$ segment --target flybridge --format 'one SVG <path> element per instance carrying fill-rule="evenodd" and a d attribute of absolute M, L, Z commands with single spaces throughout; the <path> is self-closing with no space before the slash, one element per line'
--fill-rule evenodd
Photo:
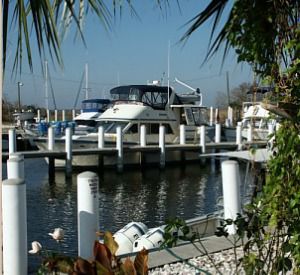
<path fill-rule="evenodd" d="M 143 104 L 148 105 L 155 109 L 159 109 L 164 110 L 168 102 L 168 95 L 172 98 L 173 90 L 171 87 L 151 85 L 128 85 L 126 86 L 121 86 L 114 88 L 110 91 L 111 97 L 113 101 L 124 101 L 128 102 L 130 101 L 139 102 Z"/>

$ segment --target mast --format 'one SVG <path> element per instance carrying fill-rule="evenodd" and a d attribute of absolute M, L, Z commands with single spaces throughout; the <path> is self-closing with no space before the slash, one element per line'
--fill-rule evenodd
<path fill-rule="evenodd" d="M 44 83 L 45 87 L 45 106 L 46 110 L 49 110 L 49 102 L 48 87 L 48 63 L 46 59 L 45 62 L 45 85 Z"/>
<path fill-rule="evenodd" d="M 168 104 L 169 106 L 170 88 L 170 39 L 168 42 L 168 61 L 167 70 L 167 74 L 168 82 L 167 80 L 168 92 Z"/>
<path fill-rule="evenodd" d="M 88 99 L 89 98 L 88 93 L 88 88 L 89 90 L 88 85 L 88 63 L 86 63 L 85 66 L 85 99 Z"/>

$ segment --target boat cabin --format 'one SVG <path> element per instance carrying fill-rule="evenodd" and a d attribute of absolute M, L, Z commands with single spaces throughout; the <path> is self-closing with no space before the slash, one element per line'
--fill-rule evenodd
<path fill-rule="evenodd" d="M 126 86 L 121 86 L 111 89 L 110 93 L 112 100 L 115 104 L 127 102 L 134 102 L 140 104 L 151 106 L 153 109 L 164 110 L 168 102 L 168 96 L 170 99 L 174 92 L 172 88 L 167 86 L 145 85 L 128 85 Z M 176 100 L 176 96 L 174 100 Z"/>

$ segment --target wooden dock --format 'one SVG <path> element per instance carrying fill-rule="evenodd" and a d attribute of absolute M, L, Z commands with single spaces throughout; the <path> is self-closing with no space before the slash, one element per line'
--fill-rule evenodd
<path fill-rule="evenodd" d="M 30 158 L 53 158 L 66 159 L 67 154 L 65 151 L 49 150 L 35 150 L 33 151 L 23 151 L 15 152 L 23 155 L 25 159 Z M 105 147 L 107 148 L 73 149 L 72 152 L 73 156 L 95 155 L 104 156 L 110 156 L 117 155 L 118 150 L 114 147 Z M 133 145 L 135 146 L 124 147 L 123 150 L 124 154 L 129 153 L 160 153 L 160 148 L 156 145 L 149 145 L 145 146 Z M 166 152 L 174 151 L 191 152 L 197 152 L 201 155 L 201 146 L 197 144 L 187 144 L 183 145 L 177 144 L 173 144 L 171 145 L 166 145 L 165 148 Z M 207 151 L 218 150 L 238 150 L 238 145 L 233 142 L 225 142 L 215 143 L 211 142 L 206 144 Z M 267 146 L 265 141 L 255 141 L 253 142 L 247 142 L 243 143 L 243 148 L 263 147 Z M 9 157 L 9 152 L 2 152 L 2 161 L 6 161 Z"/>

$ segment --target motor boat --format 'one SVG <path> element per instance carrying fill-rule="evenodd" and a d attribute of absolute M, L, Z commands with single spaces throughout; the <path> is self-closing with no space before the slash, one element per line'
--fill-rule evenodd
<path fill-rule="evenodd" d="M 117 127 L 121 127 L 122 131 L 123 146 L 136 145 L 140 144 L 140 126 L 145 124 L 146 130 L 146 140 L 147 144 L 158 144 L 159 140 L 159 129 L 160 125 L 165 125 L 165 140 L 166 144 L 178 144 L 180 137 L 180 125 L 185 125 L 186 137 L 186 143 L 199 144 L 200 131 L 199 126 L 203 125 L 207 125 L 207 132 L 206 137 L 207 141 L 211 141 L 214 135 L 214 127 L 208 127 L 208 108 L 203 106 L 200 92 L 193 94 L 177 94 L 172 87 L 156 85 L 127 85 L 116 87 L 110 90 L 111 103 L 105 111 L 95 119 L 95 129 L 102 125 L 104 132 L 105 147 L 110 146 L 115 147 L 117 137 L 116 131 Z M 72 137 L 74 149 L 85 148 L 98 148 L 98 132 L 94 131 L 83 134 L 79 134 L 75 131 Z M 72 165 L 89 166 L 98 164 L 98 156 L 74 156 Z M 55 150 L 64 150 L 65 137 L 55 139 Z M 45 139 L 35 139 L 37 146 L 41 149 L 47 149 L 47 144 Z M 133 161 L 137 162 L 137 157 Z"/>

